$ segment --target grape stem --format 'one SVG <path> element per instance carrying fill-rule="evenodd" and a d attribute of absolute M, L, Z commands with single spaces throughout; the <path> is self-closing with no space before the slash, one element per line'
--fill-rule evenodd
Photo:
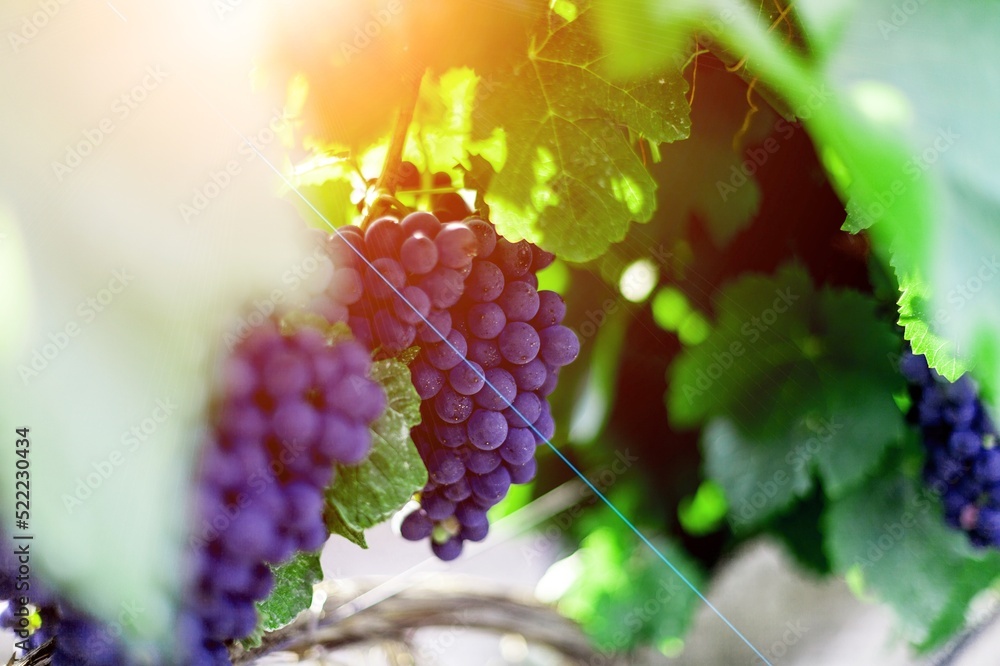
<path fill-rule="evenodd" d="M 394 197 L 399 180 L 399 173 L 409 128 L 412 122 L 416 104 L 418 100 L 424 72 L 422 71 L 411 78 L 408 89 L 402 101 L 381 173 L 375 185 L 375 198 L 370 204 L 362 225 L 363 230 L 374 220 L 394 208 L 406 209 Z"/>

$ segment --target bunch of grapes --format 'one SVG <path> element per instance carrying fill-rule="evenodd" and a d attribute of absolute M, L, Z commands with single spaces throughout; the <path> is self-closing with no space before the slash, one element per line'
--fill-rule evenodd
<path fill-rule="evenodd" d="M 422 422 L 412 434 L 429 472 L 429 481 L 419 496 L 420 508 L 403 519 L 402 535 L 409 540 L 431 539 L 432 551 L 443 561 L 458 557 L 465 541 L 481 541 L 488 532 L 487 510 L 505 497 L 512 483 L 525 483 L 535 476 L 535 447 L 555 434 L 547 397 L 557 385 L 559 367 L 574 361 L 579 352 L 579 341 L 571 330 L 561 325 L 565 312 L 565 303 L 552 291 L 538 291 L 536 273 L 555 258 L 524 241 L 512 243 L 498 236 L 489 222 L 473 218 L 464 222 L 476 237 L 475 259 L 465 279 L 461 296 L 448 311 L 451 326 L 444 339 L 425 346 L 411 368 L 413 382 L 422 400 Z"/>
<path fill-rule="evenodd" d="M 251 635 L 257 623 L 255 603 L 267 597 L 274 583 L 270 567 L 286 561 L 299 551 L 314 551 L 322 546 L 328 535 L 323 518 L 325 489 L 332 483 L 335 464 L 357 464 L 367 455 L 371 444 L 370 424 L 385 410 L 385 391 L 368 377 L 370 354 L 362 345 L 349 341 L 330 346 L 320 332 L 307 328 L 283 336 L 272 321 L 253 331 L 224 362 L 221 395 L 203 451 L 198 480 L 197 522 L 192 539 L 192 582 L 180 620 L 181 644 L 190 649 L 184 664 L 229 664 L 225 642 Z"/>
<path fill-rule="evenodd" d="M 925 356 L 905 351 L 900 362 L 901 372 L 910 384 L 912 406 L 909 416 L 921 429 L 927 453 L 925 479 L 929 486 L 942 497 L 947 523 L 966 532 L 971 543 L 977 546 L 1000 546 L 1000 453 L 997 430 L 978 396 L 978 387 L 968 375 L 964 375 L 954 382 L 949 382 L 928 366 Z"/>
<path fill-rule="evenodd" d="M 305 327 L 284 335 L 273 318 L 250 331 L 224 361 L 209 424 L 204 433 L 196 482 L 195 519 L 188 556 L 189 582 L 179 619 L 180 664 L 229 664 L 227 642 L 251 635 L 257 624 L 256 602 L 266 598 L 274 586 L 271 567 L 287 561 L 297 552 L 319 549 L 329 535 L 323 519 L 324 497 L 337 464 L 359 464 L 371 447 L 370 426 L 386 408 L 386 392 L 368 377 L 372 350 L 391 357 L 416 344 L 422 349 L 411 368 L 424 422 L 411 432 L 431 479 L 419 494 L 420 508 L 404 520 L 402 534 L 413 541 L 431 537 L 433 553 L 446 561 L 458 556 L 465 540 L 481 541 L 488 532 L 487 510 L 504 498 L 511 484 L 534 478 L 536 445 L 553 436 L 554 426 L 547 398 L 557 384 L 559 368 L 576 358 L 580 345 L 574 333 L 561 325 L 566 306 L 555 292 L 539 291 L 536 273 L 555 258 L 525 242 L 512 243 L 498 237 L 491 224 L 472 215 L 457 192 L 436 195 L 436 211 L 377 219 L 366 228 L 344 227 L 334 236 L 316 233 L 327 254 L 306 282 L 306 299 L 297 305 L 331 323 L 348 323 L 355 340 L 331 345 L 320 331 Z M 33 649 L 55 636 L 53 664 L 130 664 L 125 648 L 104 625 L 56 599 L 37 583 L 29 602 L 42 620 L 25 643 Z M 0 559 L 0 595 L 15 600 L 16 562 Z M 4 627 L 18 628 L 30 609 L 12 601 L 0 619 Z"/>

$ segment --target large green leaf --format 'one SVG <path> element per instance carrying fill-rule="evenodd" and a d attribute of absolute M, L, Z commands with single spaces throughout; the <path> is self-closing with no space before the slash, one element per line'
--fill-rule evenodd
<path fill-rule="evenodd" d="M 909 479 L 899 476 L 876 478 L 834 503 L 826 515 L 825 548 L 838 572 L 859 574 L 866 589 L 894 608 L 907 630 L 909 639 L 927 649 L 947 638 L 963 625 L 967 607 L 973 596 L 993 582 L 1000 573 L 1000 555 L 990 551 L 974 551 L 962 533 L 945 526 L 937 499 Z"/>
<path fill-rule="evenodd" d="M 891 395 L 903 385 L 892 362 L 899 342 L 891 326 L 880 317 L 875 301 L 853 291 L 814 290 L 807 275 L 798 267 L 785 267 L 773 276 L 747 276 L 722 290 L 717 299 L 718 322 L 705 342 L 685 350 L 672 367 L 668 403 L 672 420 L 679 425 L 692 425 L 711 419 L 702 436 L 708 474 L 725 488 L 735 529 L 753 528 L 812 489 L 814 472 L 822 479 L 825 491 L 833 497 L 845 493 L 876 469 L 885 453 L 903 434 L 903 418 Z"/>
<path fill-rule="evenodd" d="M 390 359 L 374 362 L 370 376 L 385 388 L 388 398 L 388 408 L 372 426 L 373 446 L 369 457 L 357 467 L 338 466 L 335 480 L 328 493 L 327 524 L 331 531 L 344 536 L 358 545 L 365 546 L 363 531 L 385 520 L 402 507 L 414 492 L 423 487 L 427 480 L 427 471 L 410 437 L 410 429 L 420 422 L 420 400 L 411 382 L 409 368 L 399 360 Z"/>
<path fill-rule="evenodd" d="M 602 69 L 601 46 L 594 36 L 594 16 L 587 3 L 580 3 L 572 21 L 551 12 L 535 39 L 526 58 L 506 73 L 481 81 L 474 117 L 474 137 L 482 139 L 500 132 L 506 147 L 503 164 L 493 163 L 497 170 L 485 198 L 490 207 L 492 219 L 504 237 L 529 239 L 569 260 L 582 261 L 601 255 L 611 243 L 622 240 L 631 221 L 649 221 L 655 207 L 655 184 L 622 127 L 653 142 L 675 141 L 688 135 L 688 108 L 684 94 L 686 86 L 679 69 L 627 83 L 613 83 Z"/>
<path fill-rule="evenodd" d="M 1000 206 L 1000 174 L 995 157 L 1000 149 L 1000 138 L 994 128 L 1000 93 L 996 85 L 984 84 L 982 68 L 968 67 L 967 62 L 993 62 L 1000 52 L 991 28 L 1000 18 L 1000 7 L 994 3 L 970 2 L 921 4 L 912 12 L 888 0 L 856 4 L 823 68 L 830 85 L 857 109 L 868 110 L 864 120 L 866 134 L 879 130 L 899 143 L 898 151 L 888 151 L 884 141 L 844 146 L 841 156 L 861 167 L 850 171 L 854 183 L 844 191 L 862 207 L 874 212 L 886 207 L 885 215 L 870 215 L 877 222 L 871 230 L 882 252 L 890 255 L 902 282 L 901 316 L 915 345 L 930 353 L 930 362 L 949 377 L 961 373 L 962 367 L 973 367 L 981 380 L 993 384 L 998 372 L 1000 314 L 988 305 L 1000 299 L 999 267 L 990 249 L 1000 243 L 1000 233 L 994 221 Z M 834 146 L 838 135 L 850 130 L 849 118 L 844 113 L 812 128 L 822 150 Z M 914 293 L 927 304 L 921 311 L 911 306 Z M 954 104 L 956 99 L 975 99 L 975 104 Z M 894 202 L 911 200 L 915 207 Z"/>
<path fill-rule="evenodd" d="M 730 525 L 738 532 L 759 524 L 779 511 L 787 507 L 809 491 L 813 484 L 805 456 L 797 457 L 794 449 L 788 450 L 787 438 L 781 435 L 750 437 L 744 434 L 739 427 L 723 416 L 710 422 L 703 435 L 707 475 L 724 487 L 730 507 Z"/>
<path fill-rule="evenodd" d="M 690 138 L 660 147 L 660 161 L 650 167 L 658 186 L 658 202 L 655 224 L 672 236 L 683 236 L 691 219 L 701 219 L 717 247 L 723 247 L 741 230 L 749 225 L 760 206 L 761 192 L 755 176 L 758 170 L 783 148 L 796 131 L 794 126 L 764 107 L 753 113 L 746 97 L 745 85 L 723 69 L 702 66 L 697 73 L 696 101 L 692 110 L 692 126 Z"/>

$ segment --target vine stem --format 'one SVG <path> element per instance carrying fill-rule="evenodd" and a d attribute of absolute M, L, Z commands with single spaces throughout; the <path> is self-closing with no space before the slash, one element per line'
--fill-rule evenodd
<path fill-rule="evenodd" d="M 290 625 L 265 635 L 263 645 L 253 650 L 235 649 L 232 655 L 235 666 L 251 665 L 263 654 L 277 651 L 303 654 L 317 647 L 332 650 L 384 641 L 405 641 L 417 628 L 436 627 L 446 632 L 450 640 L 459 635 L 478 630 L 501 634 L 519 634 L 531 643 L 547 645 L 574 663 L 625 664 L 628 660 L 622 655 L 597 651 L 579 625 L 560 614 L 557 610 L 505 585 L 491 584 L 479 579 L 455 576 L 443 577 L 431 575 L 393 598 L 344 620 L 336 620 L 335 610 L 347 600 L 379 585 L 379 579 L 324 583 L 319 588 L 328 595 L 322 612 L 312 617 L 301 617 Z"/>
<path fill-rule="evenodd" d="M 371 202 L 362 225 L 364 230 L 372 221 L 393 208 L 404 208 L 394 197 L 399 180 L 399 173 L 408 132 L 414 116 L 415 109 L 419 96 L 424 73 L 422 70 L 410 78 L 394 127 L 381 173 L 375 185 L 375 199 Z"/>

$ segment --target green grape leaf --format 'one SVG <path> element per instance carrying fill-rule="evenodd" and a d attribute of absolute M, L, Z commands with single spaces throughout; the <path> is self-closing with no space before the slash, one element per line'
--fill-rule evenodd
<path fill-rule="evenodd" d="M 673 572 L 665 571 L 662 561 L 646 548 L 638 548 L 630 533 L 616 525 L 604 524 L 588 533 L 574 557 L 574 582 L 562 596 L 558 604 L 561 611 L 581 624 L 600 650 L 623 652 L 640 645 L 682 638 L 688 629 L 698 604 L 698 597 Z M 681 546 L 663 536 L 654 536 L 652 540 L 660 551 L 698 588 L 702 586 L 704 575 L 697 563 Z"/>
<path fill-rule="evenodd" d="M 709 419 L 702 438 L 709 478 L 723 485 L 730 507 L 730 516 L 736 530 L 753 528 L 807 494 L 818 475 L 827 494 L 835 498 L 854 487 L 877 468 L 886 452 L 904 433 L 903 416 L 891 396 L 903 385 L 894 363 L 899 341 L 891 326 L 880 317 L 875 301 L 854 291 L 814 290 L 807 275 L 799 267 L 785 266 L 774 276 L 748 275 L 723 289 L 716 298 L 717 324 L 704 343 L 685 349 L 672 368 L 667 403 L 674 424 L 690 426 Z"/>
<path fill-rule="evenodd" d="M 898 302 L 899 314 L 899 323 L 904 329 L 904 337 L 909 341 L 914 352 L 925 355 L 930 366 L 936 368 L 939 373 L 950 381 L 955 381 L 969 369 L 960 359 L 954 343 L 936 334 L 934 329 L 940 327 L 944 320 L 950 316 L 946 310 L 933 311 L 928 284 L 912 276 L 900 276 L 900 294 Z"/>
<path fill-rule="evenodd" d="M 876 477 L 833 503 L 825 516 L 825 548 L 837 572 L 860 574 L 864 588 L 892 607 L 900 617 L 909 639 L 924 650 L 934 647 L 963 626 L 967 607 L 971 599 L 995 580 L 1000 569 L 1000 555 L 994 552 L 973 550 L 963 533 L 945 526 L 937 499 L 910 479 L 900 476 Z"/>
<path fill-rule="evenodd" d="M 724 488 L 730 507 L 730 523 L 734 531 L 740 532 L 758 524 L 794 503 L 797 497 L 805 495 L 813 485 L 805 460 L 796 457 L 794 450 L 788 451 L 785 437 L 749 437 L 733 422 L 723 417 L 711 420 L 704 431 L 702 440 L 705 451 L 707 475 Z"/>
<path fill-rule="evenodd" d="M 550 13 L 524 60 L 506 72 L 479 82 L 472 138 L 482 140 L 500 132 L 505 142 L 505 160 L 492 165 L 497 169 L 485 197 L 493 221 L 505 238 L 526 238 L 570 261 L 585 261 L 600 255 L 612 243 L 623 239 L 631 221 L 647 222 L 655 211 L 655 184 L 622 127 L 655 143 L 686 138 L 689 127 L 686 85 L 678 69 L 626 83 L 613 83 L 600 68 L 601 48 L 594 36 L 594 18 L 587 3 L 578 3 L 578 11 L 572 22 Z"/>
<path fill-rule="evenodd" d="M 319 553 L 297 553 L 293 559 L 281 565 L 271 567 L 275 580 L 275 587 L 269 596 L 256 604 L 259 618 L 258 631 L 244 642 L 244 647 L 251 648 L 260 644 L 261 631 L 266 632 L 278 629 L 292 622 L 299 613 L 311 605 L 313 596 L 313 585 L 323 577 Z"/>
<path fill-rule="evenodd" d="M 658 205 L 655 223 L 675 236 L 683 235 L 692 216 L 702 220 L 717 247 L 723 247 L 741 230 L 748 226 L 759 209 L 762 194 L 754 174 L 779 151 L 796 131 L 795 127 L 765 107 L 751 115 L 744 84 L 723 69 L 706 67 L 698 72 L 697 97 L 707 102 L 693 107 L 691 135 L 689 139 L 662 146 L 660 150 L 660 161 L 650 168 L 658 184 Z M 749 126 L 742 128 L 749 114 Z"/>
<path fill-rule="evenodd" d="M 715 298 L 717 319 L 711 335 L 701 344 L 686 348 L 672 366 L 668 396 L 668 409 L 671 421 L 680 428 L 693 426 L 726 409 L 736 410 L 739 421 L 748 422 L 772 410 L 776 387 L 784 382 L 793 365 L 803 359 L 803 351 L 795 340 L 805 337 L 804 323 L 806 319 L 804 312 L 815 295 L 808 276 L 801 268 L 786 266 L 772 276 L 749 274 L 723 288 Z"/>
<path fill-rule="evenodd" d="M 824 577 L 832 572 L 831 564 L 823 546 L 822 517 L 827 506 L 825 496 L 818 486 L 812 493 L 787 511 L 776 516 L 764 528 L 767 534 L 781 542 L 793 556 L 798 564 L 807 570 Z"/>
<path fill-rule="evenodd" d="M 356 528 L 346 523 L 340 512 L 329 508 L 325 513 L 325 520 L 327 527 L 331 534 L 338 534 L 363 549 L 368 549 L 368 544 L 363 529 Z"/>
<path fill-rule="evenodd" d="M 814 0 L 804 15 L 808 41 L 824 44 L 824 57 L 815 79 L 833 90 L 835 102 L 825 105 L 807 125 L 843 198 L 851 201 L 850 230 L 869 226 L 876 251 L 893 264 L 904 292 L 900 312 L 909 339 L 926 352 L 932 365 L 951 378 L 967 367 L 993 394 L 1000 375 L 1000 311 L 989 305 L 1000 301 L 1000 267 L 991 250 L 1000 244 L 995 212 L 1000 208 L 1000 169 L 996 165 L 1000 136 L 994 131 L 995 115 L 983 110 L 1000 108 L 1000 88 L 983 84 L 983 70 L 965 67 L 966 62 L 994 62 L 1000 51 L 991 28 L 1000 20 L 1000 6 L 993 3 L 930 3 L 911 11 L 890 0 L 836 3 L 837 31 L 812 19 L 823 2 Z M 976 99 L 975 105 L 954 104 L 956 99 Z"/>
<path fill-rule="evenodd" d="M 420 400 L 411 381 L 409 370 L 405 364 L 395 359 L 376 361 L 372 366 L 371 377 L 385 388 L 388 398 L 388 408 L 372 426 L 373 444 L 372 451 L 366 460 L 357 466 L 338 466 L 335 480 L 327 494 L 327 526 L 334 532 L 365 548 L 363 531 L 387 519 L 402 507 L 427 482 L 427 471 L 410 437 L 410 429 L 420 422 Z"/>

